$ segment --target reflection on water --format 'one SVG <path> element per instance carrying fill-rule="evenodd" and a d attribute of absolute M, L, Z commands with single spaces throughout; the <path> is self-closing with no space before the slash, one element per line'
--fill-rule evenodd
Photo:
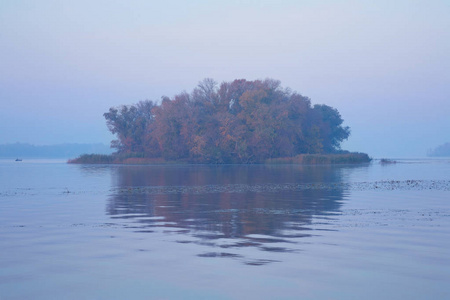
<path fill-rule="evenodd" d="M 338 213 L 345 196 L 345 187 L 342 183 L 342 176 L 350 171 L 349 167 L 313 166 L 129 166 L 116 169 L 114 175 L 116 189 L 110 197 L 107 212 L 112 218 L 132 221 L 137 232 L 151 232 L 158 229 L 171 230 L 190 238 L 178 242 L 210 243 L 213 247 L 218 245 L 210 241 L 226 240 L 226 243 L 220 243 L 221 248 L 256 246 L 262 250 L 281 252 L 291 250 L 285 247 L 274 247 L 273 243 L 294 243 L 297 238 L 312 236 L 310 225 L 314 219 L 324 223 Z M 229 253 L 207 253 L 200 256 L 234 256 Z M 316 185 L 326 183 L 329 188 L 311 188 Z"/>
<path fill-rule="evenodd" d="M 72 165 L 57 163 L 0 162 L 0 299 L 291 299 L 449 299 L 450 260 L 448 253 L 450 246 L 450 165 L 449 161 L 402 163 L 384 166 L 374 163 L 368 166 L 351 167 L 311 166 L 146 166 Z"/>

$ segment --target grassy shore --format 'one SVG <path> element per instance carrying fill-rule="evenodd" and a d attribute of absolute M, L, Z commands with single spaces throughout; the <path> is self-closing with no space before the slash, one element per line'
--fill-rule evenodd
<path fill-rule="evenodd" d="M 371 159 L 368 155 L 364 153 L 352 152 L 353 153 L 335 154 L 302 154 L 292 157 L 278 158 L 270 159 L 266 160 L 265 164 L 350 164 L 367 163 L 371 161 Z"/>
<path fill-rule="evenodd" d="M 159 164 L 174 163 L 172 162 L 168 162 L 162 158 L 148 158 L 142 157 L 114 155 L 114 154 L 110 155 L 94 154 L 83 154 L 77 158 L 68 160 L 68 163 L 75 164 Z"/>
<path fill-rule="evenodd" d="M 353 152 L 354 153 L 332 154 L 303 154 L 292 157 L 276 158 L 266 160 L 264 164 L 350 164 L 367 163 L 371 161 L 371 159 L 367 154 L 363 153 Z M 77 158 L 69 160 L 68 163 L 77 164 L 175 164 L 185 164 L 189 162 L 183 160 L 179 161 L 167 161 L 162 158 L 148 158 L 136 156 L 107 155 L 97 154 L 83 154 Z"/>

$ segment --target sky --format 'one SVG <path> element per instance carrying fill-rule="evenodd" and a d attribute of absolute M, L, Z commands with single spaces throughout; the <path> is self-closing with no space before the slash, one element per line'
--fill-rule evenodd
<path fill-rule="evenodd" d="M 109 143 L 114 137 L 108 132 L 103 115 L 110 107 L 150 100 L 159 101 L 162 96 L 173 96 L 183 91 L 190 91 L 203 79 L 208 77 L 220 82 L 243 78 L 249 80 L 271 78 L 280 80 L 282 85 L 310 98 L 313 104 L 326 104 L 338 109 L 352 133 L 348 141 L 342 144 L 343 149 L 368 153 L 371 157 L 401 158 L 424 157 L 427 150 L 450 141 L 450 0 L 404 1 L 379 1 L 237 0 L 217 1 L 209 0 L 125 1 L 113 0 L 41 1 L 0 0 L 0 144 L 21 142 L 39 145 L 67 143 Z"/>

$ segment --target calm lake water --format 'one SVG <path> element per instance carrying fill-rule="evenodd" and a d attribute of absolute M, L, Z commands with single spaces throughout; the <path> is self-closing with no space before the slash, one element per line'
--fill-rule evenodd
<path fill-rule="evenodd" d="M 0 299 L 450 299 L 450 160 L 400 160 L 397 164 L 381 165 L 375 161 L 371 165 L 345 166 L 256 165 L 252 166 L 184 166 L 178 165 L 156 166 L 69 165 L 59 161 L 0 161 Z"/>

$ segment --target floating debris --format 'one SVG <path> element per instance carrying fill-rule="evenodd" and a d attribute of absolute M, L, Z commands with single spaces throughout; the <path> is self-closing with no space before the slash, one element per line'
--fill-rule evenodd
<path fill-rule="evenodd" d="M 225 193 L 268 192 L 277 193 L 283 191 L 323 190 L 348 190 L 355 191 L 378 190 L 437 190 L 450 191 L 450 180 L 383 180 L 385 181 L 361 182 L 349 182 L 309 183 L 257 184 L 252 185 L 246 184 L 218 185 L 190 186 L 163 186 L 131 187 L 115 189 L 115 192 L 120 194 L 124 193 L 141 194 L 196 194 Z"/>
<path fill-rule="evenodd" d="M 394 160 L 384 158 L 380 160 L 380 164 L 385 165 L 391 164 L 395 164 L 398 163 Z"/>

